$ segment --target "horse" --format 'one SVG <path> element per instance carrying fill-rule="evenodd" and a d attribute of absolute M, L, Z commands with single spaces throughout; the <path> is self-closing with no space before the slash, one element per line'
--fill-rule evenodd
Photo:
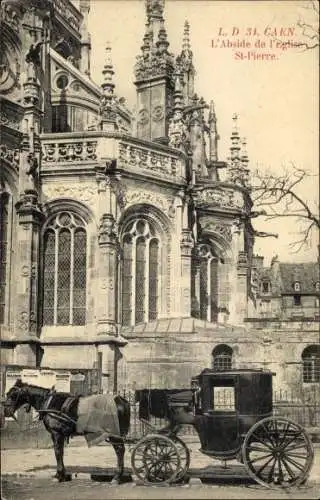
<path fill-rule="evenodd" d="M 78 411 L 78 407 L 79 401 L 85 396 L 72 397 L 70 393 L 56 392 L 52 390 L 22 382 L 21 379 L 17 379 L 13 387 L 8 392 L 4 404 L 4 417 L 14 417 L 15 412 L 24 405 L 27 405 L 26 410 L 28 413 L 33 408 L 39 412 L 40 417 L 46 429 L 50 434 L 52 439 L 57 465 L 57 471 L 54 477 L 60 482 L 71 481 L 72 475 L 66 473 L 63 458 L 65 441 L 71 437 L 79 434 L 76 429 L 77 420 L 79 416 Z M 120 436 L 110 435 L 107 440 L 113 445 L 117 458 L 117 467 L 116 472 L 112 480 L 112 484 L 118 484 L 123 481 L 125 445 L 124 442 L 130 426 L 130 404 L 126 399 L 118 395 L 114 397 L 119 424 Z M 53 393 L 55 397 L 50 399 L 50 410 L 43 410 Z M 61 407 L 68 402 L 66 411 Z M 102 395 L 97 394 L 97 398 Z"/>

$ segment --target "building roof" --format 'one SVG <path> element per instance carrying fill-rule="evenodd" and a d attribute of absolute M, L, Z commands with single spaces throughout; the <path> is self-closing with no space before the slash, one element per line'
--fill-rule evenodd
<path fill-rule="evenodd" d="M 294 282 L 299 282 L 301 293 L 315 293 L 316 291 L 315 284 L 320 281 L 320 276 L 319 265 L 317 262 L 297 263 L 280 263 L 277 261 L 271 263 L 271 267 L 257 269 L 258 279 L 260 282 L 265 281 L 270 281 L 272 289 L 272 294 L 278 293 L 287 294 L 295 293 L 294 286 Z"/>
<path fill-rule="evenodd" d="M 297 264 L 293 263 L 280 263 L 279 267 L 281 279 L 281 289 L 282 293 L 292 293 L 294 290 L 294 283 L 299 281 L 302 293 L 311 293 L 315 292 L 315 284 L 320 280 L 319 275 L 319 264 L 315 262 L 308 262 L 306 263 L 301 263 Z"/>

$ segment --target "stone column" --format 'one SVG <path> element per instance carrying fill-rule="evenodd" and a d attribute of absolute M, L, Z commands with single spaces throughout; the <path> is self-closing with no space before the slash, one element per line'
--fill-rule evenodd
<path fill-rule="evenodd" d="M 19 282 L 17 288 L 17 302 L 15 322 L 15 329 L 17 340 L 29 341 L 29 344 L 21 344 L 16 347 L 17 357 L 20 363 L 36 365 L 36 349 L 33 347 L 38 340 L 38 310 L 39 296 L 38 279 L 39 257 L 39 234 L 43 215 L 38 204 L 38 197 L 35 191 L 30 190 L 20 195 L 20 200 L 16 203 L 16 208 L 18 215 L 18 246 L 16 250 L 19 269 L 17 273 L 17 278 Z"/>
<path fill-rule="evenodd" d="M 117 302 L 116 291 L 117 269 L 118 257 L 118 242 L 115 230 L 115 221 L 113 215 L 109 213 L 104 213 L 100 219 L 99 236 L 99 258 L 98 294 L 97 298 L 98 302 L 98 335 L 116 335 L 116 306 Z"/>
<path fill-rule="evenodd" d="M 191 306 L 192 316 L 197 317 L 195 318 L 200 318 L 200 257 L 198 251 L 198 247 L 195 247 L 193 252 L 192 261 L 192 265 L 191 274 L 192 278 L 191 289 Z"/>
<path fill-rule="evenodd" d="M 181 312 L 182 316 L 191 316 L 191 267 L 192 251 L 194 244 L 191 231 L 187 229 L 183 229 L 182 234 L 180 246 L 181 248 Z"/>
<path fill-rule="evenodd" d="M 247 307 L 248 303 L 247 298 L 247 277 L 248 269 L 247 254 L 243 251 L 238 252 L 237 275 L 237 292 L 236 311 L 238 322 L 243 322 L 247 315 Z"/>

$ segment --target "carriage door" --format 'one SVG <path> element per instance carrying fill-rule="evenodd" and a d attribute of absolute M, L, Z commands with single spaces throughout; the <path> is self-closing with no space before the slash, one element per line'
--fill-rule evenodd
<path fill-rule="evenodd" d="M 237 406 L 236 396 L 237 392 L 237 376 L 225 376 L 221 374 L 221 378 L 216 376 L 210 380 L 210 400 L 207 402 L 211 405 L 206 414 L 207 418 L 207 449 L 218 455 L 226 456 L 236 454 L 241 445 L 239 434 L 239 422 L 238 415 L 236 410 Z"/>

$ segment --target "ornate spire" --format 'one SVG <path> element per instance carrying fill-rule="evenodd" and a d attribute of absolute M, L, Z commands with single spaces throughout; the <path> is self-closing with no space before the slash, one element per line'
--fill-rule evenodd
<path fill-rule="evenodd" d="M 158 40 L 156 43 L 156 45 L 160 53 L 162 52 L 166 52 L 168 48 L 169 44 L 168 40 L 167 39 L 167 34 L 164 25 L 164 21 L 163 18 L 160 22 L 160 27 L 158 35 Z"/>
<path fill-rule="evenodd" d="M 173 115 L 170 120 L 169 127 L 169 144 L 174 147 L 181 148 L 185 144 L 186 134 L 186 127 L 183 118 L 183 109 L 184 105 L 183 100 L 183 95 L 181 81 L 181 74 L 177 72 L 176 74 L 175 87 L 173 98 Z"/>
<path fill-rule="evenodd" d="M 247 168 L 249 162 L 247 150 L 247 145 L 246 138 L 244 137 L 241 142 L 241 161 L 245 169 L 246 168 Z"/>
<path fill-rule="evenodd" d="M 240 160 L 240 138 L 238 128 L 238 116 L 235 112 L 232 117 L 233 121 L 233 127 L 231 137 L 231 145 L 230 149 L 231 155 L 231 161 L 234 163 L 239 160 Z"/>
<path fill-rule="evenodd" d="M 115 83 L 114 85 L 113 78 L 114 72 L 111 57 L 111 48 L 109 43 L 107 43 L 106 48 L 106 59 L 104 67 L 102 72 L 104 76 L 104 80 L 101 86 L 103 91 L 100 103 L 100 122 L 102 130 L 111 131 L 115 130 L 116 118 L 117 114 L 116 111 L 114 91 Z"/>
<path fill-rule="evenodd" d="M 164 0 L 146 0 L 146 10 L 148 21 L 149 22 L 155 19 L 159 19 L 163 18 L 164 4 Z"/>
<path fill-rule="evenodd" d="M 103 90 L 104 94 L 106 98 L 112 98 L 113 93 L 115 85 L 113 82 L 113 78 L 114 72 L 111 57 L 111 47 L 109 43 L 109 41 L 106 46 L 106 61 L 103 69 L 102 72 L 104 76 L 104 81 L 101 86 Z"/>
<path fill-rule="evenodd" d="M 248 156 L 246 150 L 246 143 L 245 139 L 241 140 L 239 133 L 238 124 L 238 115 L 234 114 L 232 118 L 233 120 L 233 128 L 231 136 L 230 159 L 229 178 L 231 182 L 245 186 L 247 186 L 249 178 L 248 173 Z M 242 145 L 242 153 L 241 150 L 241 143 Z"/>
<path fill-rule="evenodd" d="M 143 39 L 143 43 L 141 47 L 142 55 L 138 56 L 135 68 L 135 74 L 137 82 L 145 80 L 159 75 L 172 77 L 174 68 L 174 63 L 173 56 L 168 51 L 169 43 L 167 39 L 167 35 L 164 24 L 163 12 L 164 10 L 164 0 L 146 0 L 146 11 L 147 17 L 146 32 Z"/>
<path fill-rule="evenodd" d="M 217 121 L 214 104 L 213 100 L 211 100 L 210 105 L 208 118 L 209 130 L 209 134 L 210 140 L 209 144 L 210 152 L 210 161 L 218 161 L 218 142 L 219 136 L 217 130 Z"/>
<path fill-rule="evenodd" d="M 209 113 L 208 120 L 209 124 L 214 123 L 215 125 L 217 120 L 216 117 L 214 102 L 212 99 L 210 102 Z"/>
<path fill-rule="evenodd" d="M 190 38 L 190 26 L 188 22 L 189 21 L 185 21 L 184 28 L 182 45 L 182 49 L 180 54 L 177 58 L 176 63 L 180 70 L 181 71 L 184 83 L 184 90 L 183 88 L 185 104 L 188 105 L 191 103 L 194 93 L 194 83 L 195 71 L 193 63 L 193 54 L 191 49 Z"/>
<path fill-rule="evenodd" d="M 182 54 L 187 58 L 192 58 L 192 54 L 190 40 L 190 26 L 188 21 L 186 19 L 184 26 L 183 40 L 182 49 Z"/>

